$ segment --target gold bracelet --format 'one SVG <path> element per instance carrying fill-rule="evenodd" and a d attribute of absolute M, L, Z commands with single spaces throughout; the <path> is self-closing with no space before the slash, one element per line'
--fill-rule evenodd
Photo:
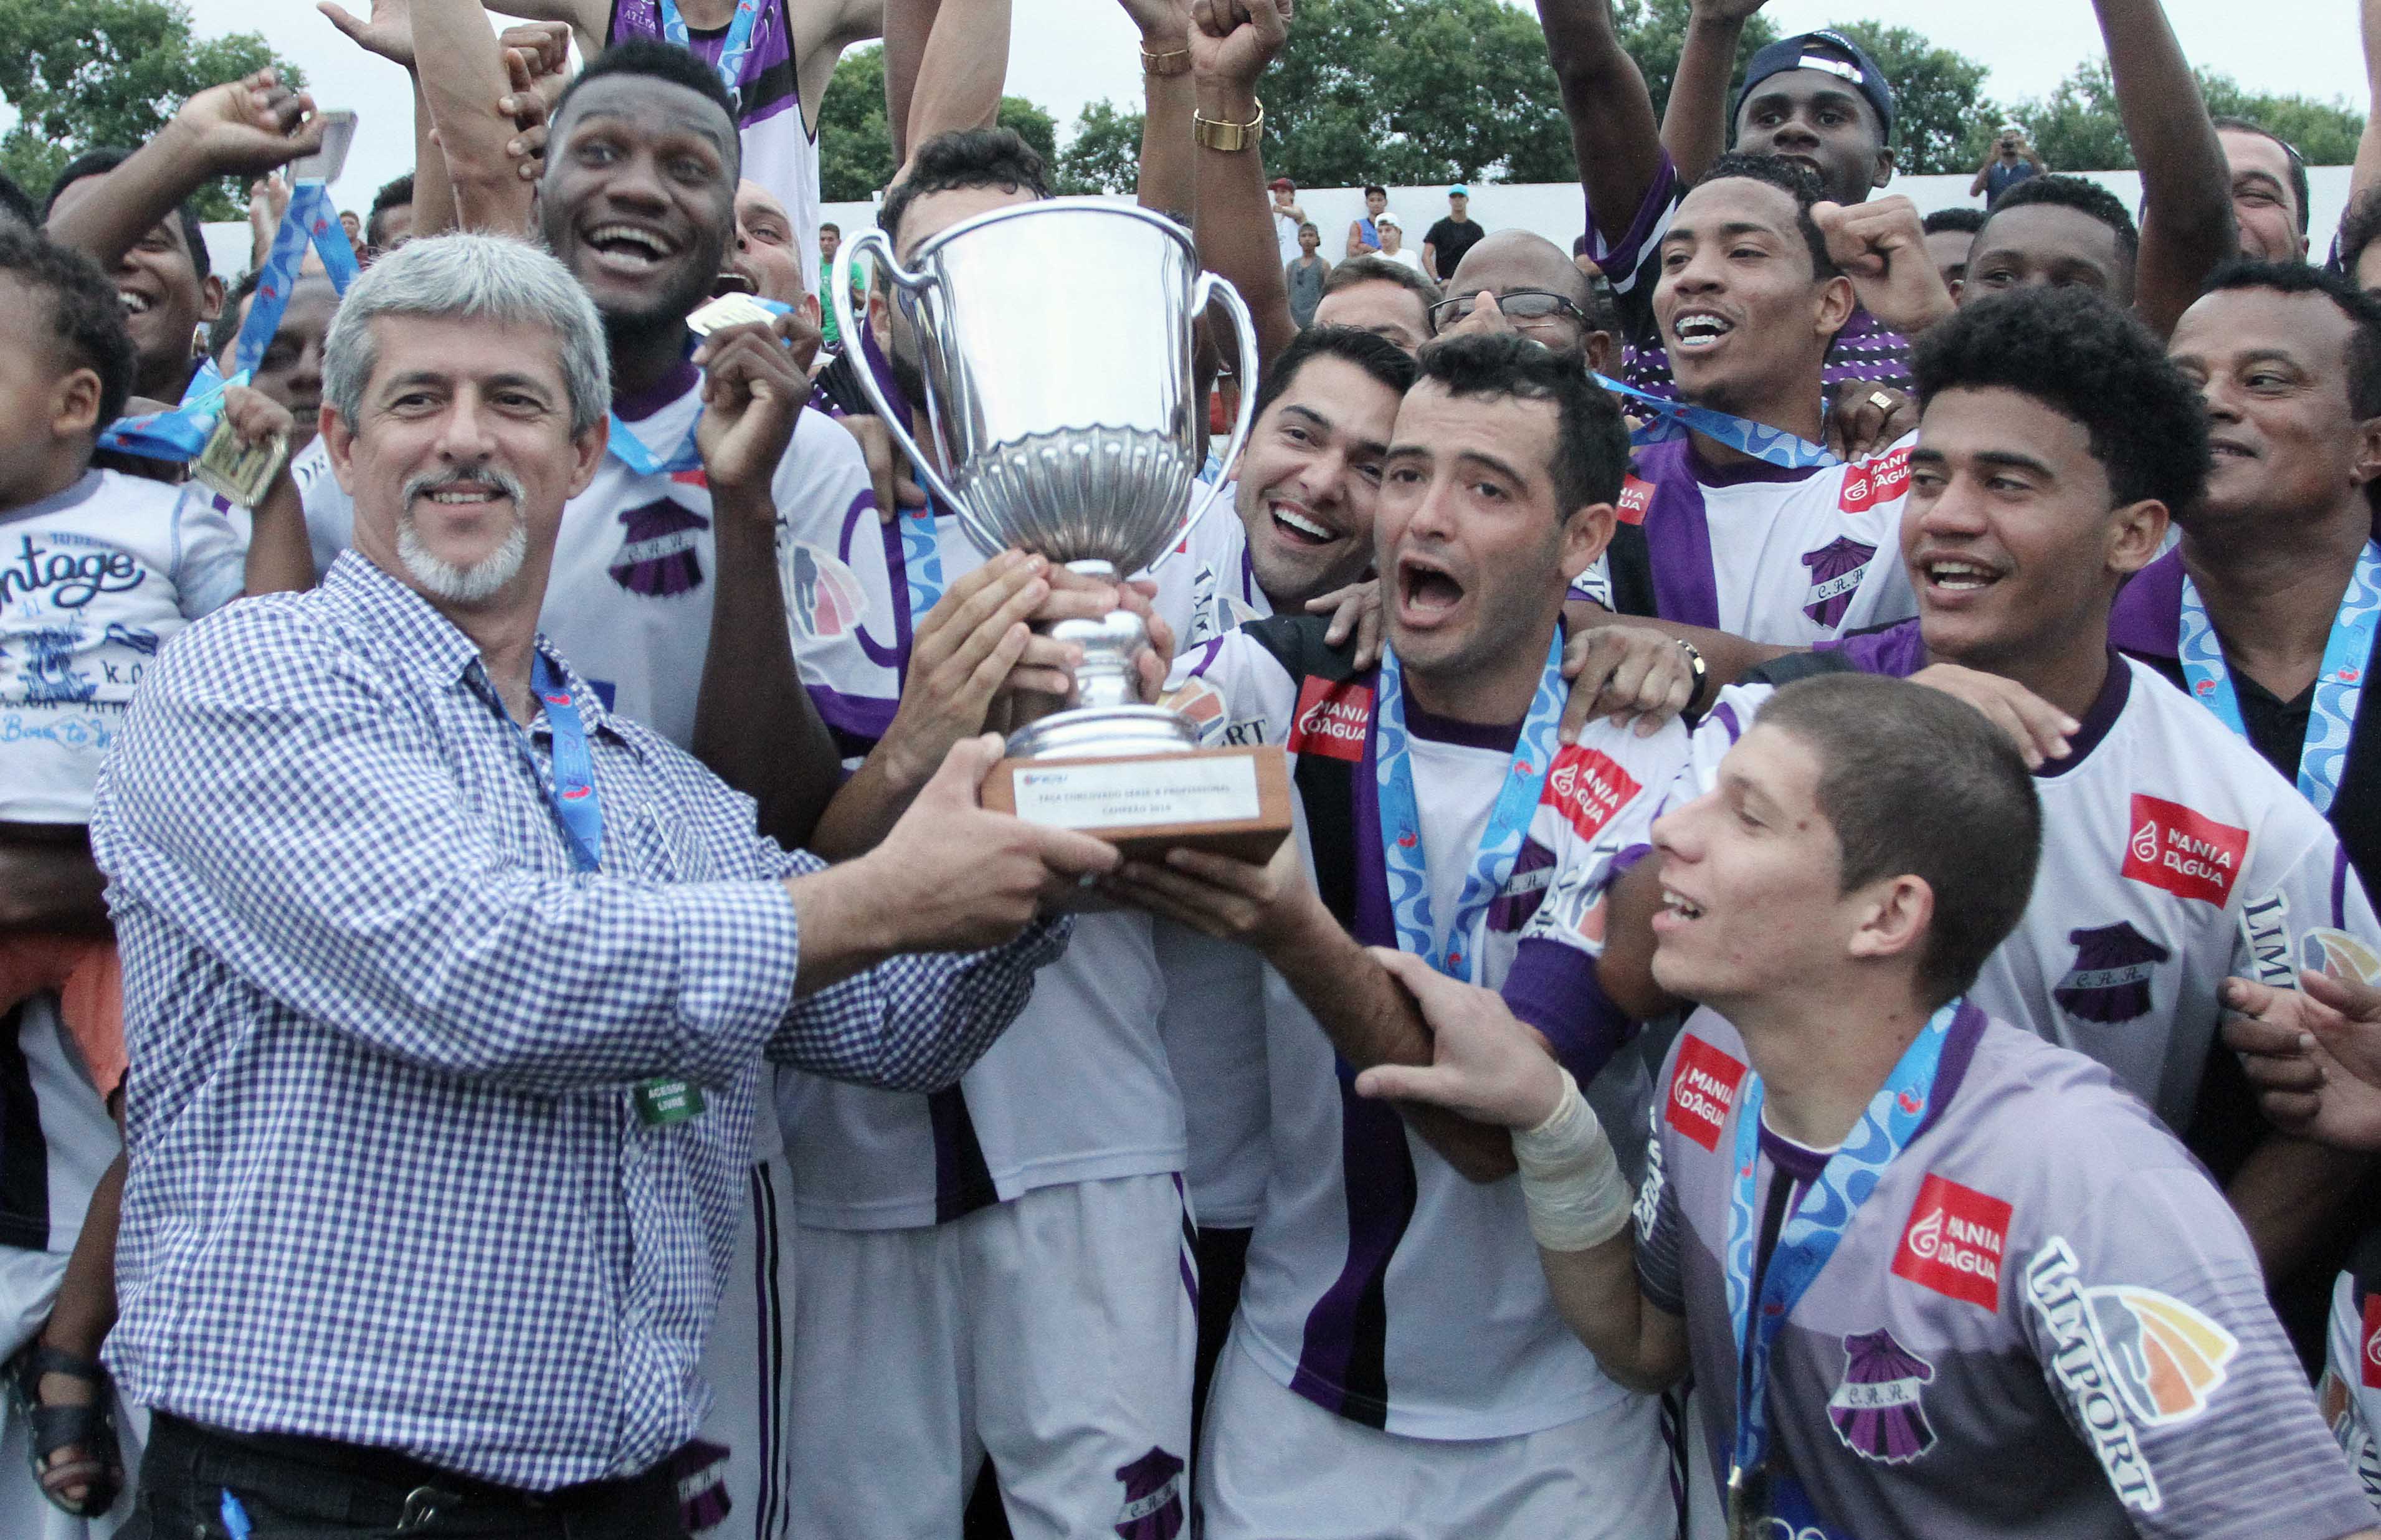
<path fill-rule="evenodd" d="M 1237 123 L 1206 117 L 1194 107 L 1193 121 L 1195 141 L 1202 146 L 1223 153 L 1238 153 L 1258 144 L 1265 116 L 1261 100 L 1256 102 L 1256 117 L 1246 123 Z"/>
<path fill-rule="evenodd" d="M 1154 54 L 1145 49 L 1140 50 L 1145 74 L 1159 77 L 1174 77 L 1188 73 L 1191 67 L 1191 52 L 1186 47 Z"/>

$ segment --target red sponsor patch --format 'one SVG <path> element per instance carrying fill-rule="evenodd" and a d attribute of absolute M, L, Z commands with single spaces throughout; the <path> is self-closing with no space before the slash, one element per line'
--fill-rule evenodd
<path fill-rule="evenodd" d="M 675 483 L 707 489 L 707 472 L 704 469 L 698 467 L 669 473 L 669 480 Z"/>
<path fill-rule="evenodd" d="M 1615 506 L 1618 522 L 1635 525 L 1642 524 L 1655 490 L 1654 484 L 1632 475 L 1625 476 L 1624 483 Z"/>
<path fill-rule="evenodd" d="M 1839 507 L 1845 512 L 1860 512 L 1897 499 L 1905 494 L 1910 483 L 1909 448 L 1903 447 L 1874 459 L 1856 463 L 1849 470 L 1839 494 Z"/>
<path fill-rule="evenodd" d="M 1301 689 L 1286 749 L 1292 754 L 1312 752 L 1353 763 L 1361 760 L 1374 702 L 1372 688 L 1350 682 L 1333 683 L 1310 676 Z"/>
<path fill-rule="evenodd" d="M 1689 1034 L 1680 1050 L 1667 1095 L 1667 1117 L 1671 1125 L 1708 1151 L 1715 1152 L 1746 1069 L 1743 1063 L 1699 1037 Z"/>
<path fill-rule="evenodd" d="M 2222 907 L 2244 863 L 2249 839 L 2249 831 L 2212 820 L 2181 804 L 2137 793 L 2131 798 L 2130 828 L 2121 875 L 2166 890 L 2180 898 Z"/>
<path fill-rule="evenodd" d="M 1924 1179 L 1890 1268 L 1898 1276 L 1945 1295 L 1994 1312 L 1998 1307 L 2001 1265 L 2013 1208 L 2009 1204 L 1930 1172 Z"/>
<path fill-rule="evenodd" d="M 2360 1362 L 2361 1383 L 2367 1388 L 2381 1388 L 2381 1290 L 2366 1295 L 2363 1302 Z"/>
<path fill-rule="evenodd" d="M 1608 756 L 1576 744 L 1563 746 L 1556 755 L 1542 795 L 1542 801 L 1561 811 L 1582 839 L 1593 840 L 1612 817 L 1640 791 L 1640 784 Z"/>

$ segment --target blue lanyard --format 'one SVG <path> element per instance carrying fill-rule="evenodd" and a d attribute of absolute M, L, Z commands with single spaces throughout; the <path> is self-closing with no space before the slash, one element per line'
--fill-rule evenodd
<path fill-rule="evenodd" d="M 253 299 L 234 346 L 233 365 L 237 372 L 252 372 L 260 362 L 281 321 L 309 244 L 319 253 L 335 289 L 343 296 L 359 274 L 352 249 L 340 226 L 324 181 L 310 177 L 297 182 L 259 276 Z"/>
<path fill-rule="evenodd" d="M 604 837 L 603 819 L 585 729 L 576 703 L 541 652 L 532 660 L 532 687 L 545 710 L 552 739 L 552 785 L 548 799 L 569 848 L 574 869 L 586 874 L 600 871 Z M 537 765 L 526 734 L 514 723 L 515 732 L 534 775 Z"/>
<path fill-rule="evenodd" d="M 1758 1072 L 1747 1073 L 1736 1114 L 1730 1220 L 1723 1261 L 1731 1324 L 1741 1352 L 1737 1395 L 1731 1503 L 1744 1502 L 1748 1490 L 1764 1488 L 1757 1500 L 1769 1511 L 1810 1506 L 1790 1476 L 1765 1473 L 1770 1445 L 1766 1385 L 1770 1357 L 1777 1334 L 1804 1293 L 1831 1258 L 1856 1212 L 1928 1115 L 1942 1052 L 1960 1003 L 1957 998 L 1939 1008 L 1915 1036 L 1854 1127 L 1782 1226 L 1762 1278 L 1757 1316 L 1751 1310 L 1751 1289 L 1761 1223 L 1754 1193 L 1764 1086 Z"/>
<path fill-rule="evenodd" d="M 1623 398 L 1644 421 L 1631 434 L 1631 443 L 1641 446 L 1686 436 L 1690 430 L 1698 431 L 1729 447 L 1781 468 L 1795 470 L 1838 465 L 1842 462 L 1825 448 L 1785 431 L 1709 409 L 1661 397 L 1599 374 L 1593 377 L 1606 390 Z"/>
<path fill-rule="evenodd" d="M 699 406 L 693 421 L 690 422 L 678 446 L 666 458 L 655 456 L 616 412 L 609 419 L 607 450 L 635 474 L 647 477 L 666 475 L 700 468 L 702 462 L 696 437 L 703 410 Z"/>
<path fill-rule="evenodd" d="M 922 621 L 941 598 L 945 589 L 936 523 L 936 511 L 930 493 L 927 507 L 898 509 L 898 529 L 909 605 L 913 626 Z"/>
<path fill-rule="evenodd" d="M 740 100 L 739 79 L 745 55 L 750 52 L 759 7 L 759 0 L 739 0 L 723 43 L 716 68 L 731 99 Z M 668 42 L 677 46 L 691 50 L 690 34 L 674 0 L 657 0 L 664 34 Z"/>
<path fill-rule="evenodd" d="M 1443 948 L 1435 931 L 1403 706 L 1401 666 L 1393 649 L 1385 651 L 1380 666 L 1375 735 L 1379 815 L 1390 902 L 1399 949 L 1422 957 L 1438 971 L 1465 983 L 1472 977 L 1468 938 L 1509 876 L 1545 781 L 1567 692 L 1561 672 L 1563 637 L 1557 629 L 1534 700 L 1521 727 L 1509 772 L 1505 777 L 1465 882 Z"/>
<path fill-rule="evenodd" d="M 2338 793 L 2356 719 L 2364 677 L 2374 648 L 2376 617 L 2381 617 L 2381 543 L 2368 542 L 2360 555 L 2330 633 L 2313 691 L 2312 705 L 2296 779 L 2298 789 L 2319 812 L 2327 813 Z M 2237 736 L 2248 736 L 2221 644 L 2194 584 L 2186 574 L 2182 583 L 2178 653 L 2189 690 Z"/>
<path fill-rule="evenodd" d="M 246 385 L 250 376 L 244 371 L 225 381 L 212 360 L 202 362 L 189 383 L 179 404 L 169 410 L 117 420 L 98 435 L 96 447 L 175 463 L 184 463 L 200 455 L 220 419 L 224 393 L 231 385 Z"/>

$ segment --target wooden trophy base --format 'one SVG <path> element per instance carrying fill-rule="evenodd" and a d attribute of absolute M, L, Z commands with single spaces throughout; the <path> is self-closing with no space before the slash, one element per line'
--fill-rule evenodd
<path fill-rule="evenodd" d="M 1004 759 L 994 767 L 982 787 L 982 805 L 1040 824 L 1080 830 L 1117 845 L 1130 859 L 1161 860 L 1167 849 L 1189 847 L 1262 864 L 1269 860 L 1291 829 L 1290 789 L 1284 753 L 1278 746 L 1262 745 L 1107 757 Z"/>

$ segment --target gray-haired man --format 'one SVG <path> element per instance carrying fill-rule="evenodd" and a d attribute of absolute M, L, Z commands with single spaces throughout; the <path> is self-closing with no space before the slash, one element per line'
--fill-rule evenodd
<path fill-rule="evenodd" d="M 260 1531 L 360 1532 L 462 1522 L 475 1534 L 641 1536 L 680 1533 L 668 1457 L 690 1437 L 702 1406 L 696 1368 L 728 1259 L 762 1057 L 918 1091 L 950 1083 L 1013 1017 L 1064 935 L 1031 923 L 1044 882 L 1111 867 L 1111 848 L 981 811 L 974 789 L 997 744 L 963 742 L 880 848 L 834 869 L 755 836 L 752 806 L 653 732 L 613 715 L 536 633 L 557 523 L 604 455 L 609 397 L 602 327 L 587 295 L 550 256 L 495 237 L 422 239 L 381 261 L 350 290 L 326 346 L 325 447 L 356 507 L 355 543 L 312 593 L 236 606 L 183 637 L 145 679 L 101 789 L 92 826 L 125 954 L 131 1171 L 118 1258 L 125 1308 L 108 1355 L 128 1398 L 157 1411 L 140 1510 L 160 1534 L 204 1533 L 237 1503 Z M 716 495 L 767 482 L 803 397 L 783 350 L 755 333 L 697 352 L 709 379 L 701 448 Z"/>

